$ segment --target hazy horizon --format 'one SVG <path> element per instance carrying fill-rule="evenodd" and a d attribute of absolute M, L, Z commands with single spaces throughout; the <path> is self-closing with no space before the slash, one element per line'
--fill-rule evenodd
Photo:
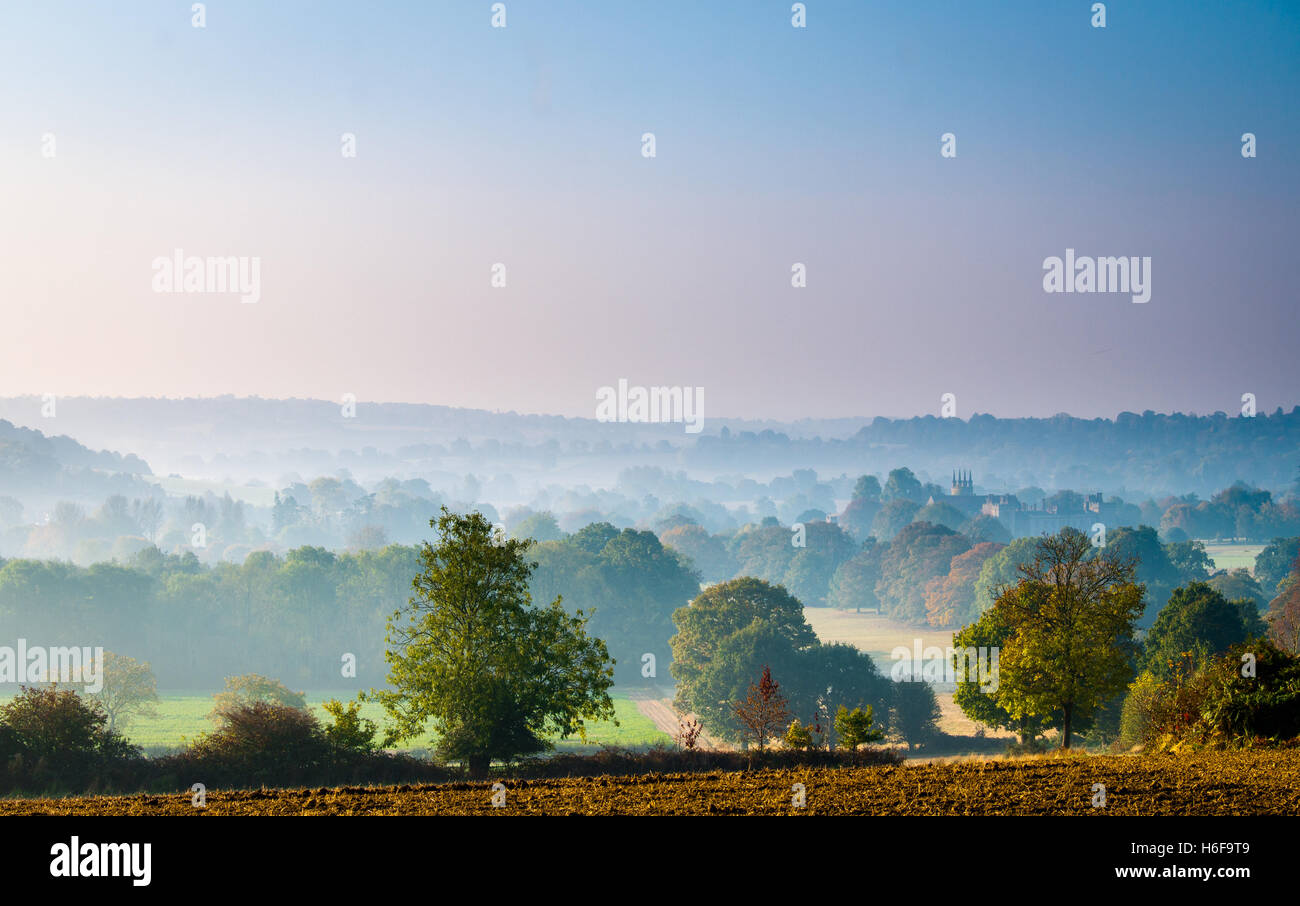
<path fill-rule="evenodd" d="M 1128 413 L 1140 415 L 1148 411 L 1160 416 L 1206 417 L 1221 413 L 1229 417 L 1239 417 L 1242 403 L 1239 399 L 1214 408 L 1159 410 L 1148 406 L 1137 409 L 1122 409 L 1111 413 L 1085 414 L 1064 410 L 1051 412 L 1013 413 L 993 411 L 973 411 L 951 416 L 967 423 L 974 416 L 991 416 L 1002 420 L 1045 419 L 1060 416 L 1082 419 L 1099 419 L 1112 422 L 1121 414 Z M 229 401 L 240 402 L 304 402 L 339 406 L 344 400 L 301 396 L 269 396 L 262 394 L 239 395 L 230 393 L 178 396 L 160 394 L 135 396 L 77 393 L 64 395 L 53 394 L 55 402 L 86 400 L 98 402 L 165 402 L 172 403 Z M 937 415 L 935 410 L 909 412 L 833 413 L 818 416 L 803 415 L 787 418 L 764 416 L 743 416 L 705 411 L 704 433 L 712 433 L 709 422 L 797 425 L 802 422 L 870 422 L 875 419 L 898 421 Z M 567 414 L 554 411 L 532 411 L 515 408 L 463 406 L 437 401 L 414 401 L 390 399 L 356 399 L 355 406 L 424 406 L 491 415 L 569 419 L 598 423 L 598 419 L 590 413 Z M 0 401 L 22 401 L 31 405 L 31 414 L 21 423 L 50 435 L 62 434 L 55 423 L 42 416 L 40 410 L 46 395 L 26 393 L 0 396 Z M 1263 415 L 1277 411 L 1288 412 L 1300 406 L 1300 395 L 1284 400 L 1257 400 L 1257 411 Z M 646 423 L 631 426 L 680 434 L 680 426 Z M 0 417 L 18 424 L 16 412 L 0 410 Z"/>

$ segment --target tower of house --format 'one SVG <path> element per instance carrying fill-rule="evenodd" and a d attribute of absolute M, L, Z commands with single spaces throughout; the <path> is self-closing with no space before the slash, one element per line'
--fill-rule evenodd
<path fill-rule="evenodd" d="M 973 480 L 969 471 L 955 470 L 953 473 L 951 492 L 952 496 L 969 496 L 973 495 Z"/>

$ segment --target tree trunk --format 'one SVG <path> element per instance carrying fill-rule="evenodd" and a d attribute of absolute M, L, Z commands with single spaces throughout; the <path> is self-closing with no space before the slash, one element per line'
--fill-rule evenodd
<path fill-rule="evenodd" d="M 468 766 L 470 779 L 477 780 L 482 780 L 488 777 L 490 762 L 490 757 L 486 755 L 471 755 L 468 759 Z"/>
<path fill-rule="evenodd" d="M 1066 749 L 1070 748 L 1072 733 L 1072 706 L 1067 704 L 1064 708 L 1064 720 L 1062 734 L 1062 743 L 1061 748 Z"/>

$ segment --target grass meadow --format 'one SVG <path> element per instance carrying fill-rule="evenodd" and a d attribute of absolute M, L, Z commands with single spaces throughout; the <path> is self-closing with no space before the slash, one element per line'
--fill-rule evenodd
<path fill-rule="evenodd" d="M 1261 544 L 1207 543 L 1206 548 L 1207 554 L 1218 569 L 1233 570 L 1239 568 L 1245 568 L 1253 574 L 1256 558 L 1265 546 Z"/>
<path fill-rule="evenodd" d="M 177 749 L 213 728 L 207 717 L 214 705 L 213 692 L 191 691 L 160 692 L 156 717 L 134 717 L 123 732 L 130 741 L 151 753 Z M 635 703 L 614 689 L 612 693 L 618 726 L 606 721 L 590 724 L 588 732 L 588 746 L 611 745 L 632 748 L 671 742 L 670 737 L 658 729 L 651 720 L 640 712 Z M 308 706 L 324 724 L 331 720 L 319 706 L 330 698 L 349 699 L 348 693 L 307 692 Z M 398 748 L 407 751 L 432 748 L 437 740 L 431 733 L 416 739 L 407 741 Z M 380 704 L 368 702 L 362 705 L 362 715 L 383 727 L 384 713 Z M 563 751 L 583 748 L 579 739 L 557 741 L 557 750 Z M 0 702 L 8 702 L 13 696 L 13 692 L 0 693 Z"/>

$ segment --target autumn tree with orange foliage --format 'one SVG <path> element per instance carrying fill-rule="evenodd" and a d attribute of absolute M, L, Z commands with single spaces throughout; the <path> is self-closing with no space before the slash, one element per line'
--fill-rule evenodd
<path fill-rule="evenodd" d="M 925 588 L 926 623 L 937 628 L 946 628 L 966 624 L 979 615 L 975 613 L 976 583 L 984 562 L 1007 545 L 994 542 L 982 542 L 967 551 L 952 558 L 948 575 L 929 579 Z"/>

